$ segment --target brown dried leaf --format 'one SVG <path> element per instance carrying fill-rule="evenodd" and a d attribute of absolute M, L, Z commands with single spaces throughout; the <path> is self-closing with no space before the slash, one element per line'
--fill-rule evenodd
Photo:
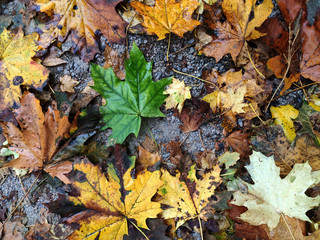
<path fill-rule="evenodd" d="M 206 121 L 206 120 L 210 118 L 209 105 L 208 103 L 202 101 L 196 100 L 194 97 L 193 101 L 193 105 L 191 107 L 187 106 L 184 107 L 179 118 L 182 122 L 182 124 L 178 127 L 185 133 L 187 133 L 198 130 L 202 123 Z"/>
<path fill-rule="evenodd" d="M 70 75 L 65 75 L 60 78 L 60 89 L 62 92 L 66 92 L 71 93 L 75 92 L 74 87 L 80 83 L 76 80 L 72 79 Z"/>
<path fill-rule="evenodd" d="M 223 143 L 224 143 L 224 149 L 227 150 L 229 146 L 230 147 L 235 151 L 239 153 L 241 158 L 249 157 L 248 156 L 252 153 L 252 148 L 251 150 L 250 145 L 251 143 L 249 138 L 251 134 L 248 133 L 241 130 L 239 130 L 229 134 L 220 141 L 218 142 Z M 226 132 L 224 129 L 223 134 L 226 134 Z"/>
<path fill-rule="evenodd" d="M 19 158 L 12 160 L 4 166 L 7 167 L 11 167 L 35 170 L 42 169 L 47 162 L 48 164 L 55 153 L 62 139 L 69 136 L 70 124 L 68 120 L 68 116 L 64 116 L 60 119 L 60 114 L 58 110 L 49 107 L 45 115 L 42 111 L 40 103 L 31 92 L 25 92 L 22 97 L 20 102 L 22 106 L 18 109 L 14 110 L 20 129 L 11 122 L 6 123 L 0 122 L 3 132 L 9 143 L 9 149 L 19 154 Z M 70 172 L 71 168 L 63 173 L 63 174 Z"/>
<path fill-rule="evenodd" d="M 113 70 L 117 77 L 124 81 L 125 78 L 125 72 L 124 61 L 126 58 L 125 54 L 119 55 L 118 51 L 112 49 L 110 46 L 106 45 L 106 47 L 104 53 L 105 58 L 105 62 L 103 67 L 106 68 L 112 67 Z"/>
<path fill-rule="evenodd" d="M 52 41 L 55 37 L 59 42 L 63 42 L 70 35 L 73 41 L 73 52 L 80 51 L 81 57 L 87 61 L 91 60 L 95 54 L 99 52 L 97 41 L 100 33 L 110 42 L 119 42 L 125 35 L 125 28 L 126 24 L 116 12 L 115 7 L 121 0 L 110 1 L 92 0 L 41 0 L 37 0 L 36 5 L 37 3 L 40 7 L 39 11 L 47 13 L 49 16 L 53 16 L 53 20 L 49 24 L 45 26 L 45 32 L 41 37 L 40 41 L 45 49 Z"/>

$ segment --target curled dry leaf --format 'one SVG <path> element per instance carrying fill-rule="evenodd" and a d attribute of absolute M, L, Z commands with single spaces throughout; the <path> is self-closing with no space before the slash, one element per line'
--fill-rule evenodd
<path fill-rule="evenodd" d="M 5 29 L 4 29 L 0 36 L 0 110 L 3 110 L 8 107 L 15 107 L 19 105 L 19 99 L 21 95 L 20 85 L 24 85 L 31 86 L 39 90 L 41 90 L 50 72 L 43 66 L 32 59 L 38 49 L 36 42 L 39 38 L 38 34 L 34 33 L 25 37 L 22 28 L 15 34 Z"/>
<path fill-rule="evenodd" d="M 60 114 L 58 110 L 49 107 L 45 115 L 42 111 L 40 103 L 31 92 L 25 92 L 20 100 L 21 107 L 15 110 L 16 118 L 19 124 L 19 128 L 10 122 L 0 122 L 3 132 L 9 143 L 9 149 L 19 154 L 19 158 L 12 160 L 4 166 L 6 167 L 23 168 L 33 170 L 43 169 L 50 161 L 55 154 L 61 140 L 69 135 L 70 124 L 68 120 L 68 116 L 64 116 L 60 119 Z M 57 175 L 66 177 L 63 175 L 71 171 L 72 166 L 71 162 L 64 163 L 64 171 L 57 172 L 51 176 L 55 177 Z M 50 169 L 50 165 L 44 169 Z"/>
<path fill-rule="evenodd" d="M 121 0 L 110 1 L 92 0 L 56 0 L 52 1 L 48 0 L 37 0 L 36 3 L 39 7 L 40 12 L 44 12 L 53 17 L 52 21 L 46 26 L 46 31 L 41 37 L 41 41 L 45 49 L 56 37 L 59 42 L 63 42 L 69 35 L 73 38 L 73 51 L 80 51 L 81 57 L 87 61 L 90 61 L 99 50 L 96 42 L 100 32 L 109 42 L 119 42 L 125 35 L 125 28 L 126 24 L 116 12 L 115 7 Z"/>
<path fill-rule="evenodd" d="M 143 24 L 146 28 L 147 34 L 156 34 L 160 40 L 165 38 L 167 33 L 173 33 L 181 37 L 188 31 L 192 31 L 192 30 L 201 23 L 191 18 L 193 13 L 200 3 L 196 0 L 182 0 L 178 2 L 174 0 L 156 0 L 154 7 L 151 7 L 137 1 L 131 2 L 131 6 L 136 9 L 137 12 L 143 16 L 144 20 Z"/>
<path fill-rule="evenodd" d="M 64 76 L 60 78 L 60 89 L 62 92 L 66 92 L 71 93 L 75 92 L 74 89 L 75 86 L 79 84 L 80 83 L 76 80 L 72 79 L 70 75 L 64 75 Z"/>

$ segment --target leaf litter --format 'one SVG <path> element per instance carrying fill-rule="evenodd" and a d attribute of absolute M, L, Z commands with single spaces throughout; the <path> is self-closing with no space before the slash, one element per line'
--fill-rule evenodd
<path fill-rule="evenodd" d="M 270 1 L 246 1 L 236 4 L 231 0 L 201 3 L 201 7 L 191 16 L 196 6 L 187 5 L 181 19 L 191 23 L 188 29 L 176 32 L 168 14 L 163 18 L 169 25 L 161 24 L 170 31 L 161 32 L 146 30 L 147 34 L 155 34 L 164 40 L 157 41 L 156 37 L 128 35 L 128 43 L 136 53 L 142 50 L 136 63 L 154 60 L 154 66 L 147 62 L 150 87 L 162 83 L 160 79 L 175 76 L 191 90 L 192 100 L 175 99 L 171 105 L 180 109 L 164 110 L 165 93 L 164 88 L 156 94 L 162 96 L 154 111 L 167 118 L 141 119 L 141 129 L 135 129 L 136 137 L 126 132 L 118 132 L 117 125 L 99 132 L 108 121 L 100 121 L 99 106 L 110 106 L 108 111 L 121 108 L 122 104 L 110 101 L 113 93 L 108 95 L 100 91 L 105 101 L 88 86 L 93 86 L 87 64 L 78 57 L 94 63 L 109 68 L 106 72 L 101 67 L 101 73 L 119 77 L 117 84 L 125 86 L 130 70 L 122 64 L 129 56 L 122 44 L 113 44 L 111 49 L 104 41 L 104 37 L 110 42 L 116 42 L 106 32 L 93 31 L 83 39 L 75 22 L 80 21 L 74 13 L 88 10 L 82 2 L 70 1 L 72 7 L 63 14 L 58 13 L 65 2 L 48 5 L 46 1 L 37 1 L 48 11 L 37 16 L 42 25 L 36 26 L 42 48 L 32 60 L 39 62 L 51 56 L 58 57 L 63 64 L 48 64 L 51 74 L 43 93 L 30 89 L 38 103 L 38 115 L 46 116 L 56 99 L 55 114 L 49 117 L 66 119 L 70 123 L 69 138 L 57 138 L 49 155 L 40 161 L 40 166 L 24 166 L 36 171 L 43 169 L 47 162 L 55 162 L 56 171 L 65 183 L 69 181 L 72 185 L 65 185 L 55 178 L 47 177 L 46 184 L 50 180 L 52 194 L 56 196 L 57 187 L 65 200 L 49 197 L 46 205 L 56 217 L 63 216 L 53 230 L 50 222 L 43 217 L 37 226 L 40 230 L 31 229 L 26 235 L 31 239 L 35 234 L 47 237 L 64 229 L 69 238 L 89 237 L 120 239 L 127 234 L 132 238 L 152 239 L 156 231 L 163 240 L 167 237 L 185 239 L 200 237 L 204 239 L 213 237 L 225 239 L 229 237 L 277 239 L 282 236 L 294 239 L 317 239 L 318 231 L 306 233 L 318 221 L 316 208 L 304 213 L 319 203 L 307 204 L 313 199 L 317 199 L 317 185 L 319 178 L 317 159 L 319 137 L 316 71 L 318 65 L 317 58 L 318 40 L 304 37 L 318 35 L 318 17 L 310 10 L 301 14 L 301 5 L 279 1 L 280 14 L 284 17 L 283 29 L 279 28 L 284 34 L 283 46 L 287 49 L 282 52 L 262 48 L 260 43 L 273 47 L 274 42 L 267 38 L 270 32 L 264 32 L 263 25 L 273 8 Z M 272 231 L 258 221 L 249 201 L 241 202 L 239 196 L 244 199 L 260 194 L 281 196 L 284 189 L 271 194 L 255 189 L 260 183 L 265 184 L 274 175 L 273 181 L 284 181 L 278 185 L 292 184 L 291 189 L 298 188 L 301 202 L 288 200 L 288 205 L 293 204 L 292 211 L 286 211 L 286 206 L 276 204 L 276 214 L 266 207 L 266 213 L 257 209 L 259 216 L 267 214 L 269 220 L 275 217 L 280 221 L 267 222 Z M 230 24 L 229 30 L 241 33 L 238 37 L 244 43 L 235 51 L 224 51 L 214 58 L 197 55 L 195 39 L 190 31 L 199 25 L 194 32 L 196 37 L 207 35 L 209 40 L 200 39 L 203 50 L 208 43 L 218 41 L 219 24 Z M 262 109 L 270 101 L 273 109 L 286 105 L 293 106 L 299 114 L 291 118 L 290 129 L 296 134 L 289 138 L 291 143 L 285 138 L 281 129 L 273 136 L 266 130 L 274 128 L 270 113 Z M 144 210 L 140 210 L 138 215 L 133 214 L 136 204 L 131 205 L 131 201 L 143 186 L 142 177 L 159 172 L 159 179 L 163 178 L 148 197 L 148 206 L 156 206 L 157 211 L 144 215 Z M 115 208 L 92 200 L 88 186 L 106 185 L 110 188 L 109 183 L 117 185 L 113 200 Z M 21 108 L 0 112 L 3 129 L 8 124 L 16 127 L 15 133 L 27 134 L 23 132 L 38 122 L 23 124 L 23 120 L 12 114 Z M 268 164 L 276 163 L 280 168 L 274 166 L 267 176 L 260 181 L 254 173 L 267 169 L 257 164 L 254 168 L 256 153 L 251 150 L 258 147 L 269 156 L 273 154 L 276 161 L 268 159 Z M 9 217 L 20 222 L 34 202 L 42 204 L 42 200 L 29 197 L 20 202 Z M 278 54 L 284 55 L 281 71 L 275 73 L 277 77 L 283 76 L 280 82 L 269 73 L 267 61 Z M 249 204 L 250 208 L 239 210 L 244 222 L 226 210 L 229 199 L 241 205 Z M 304 178 L 314 181 L 299 190 L 299 177 L 294 174 L 302 166 L 308 169 Z M 73 162 L 73 171 L 65 176 L 57 164 L 60 160 Z M 173 192 L 181 188 L 186 196 L 177 201 L 169 193 L 169 184 L 175 184 Z M 135 15 L 142 14 L 139 29 L 149 29 L 145 22 L 153 24 L 138 7 Z M 135 91 L 140 93 L 140 80 L 129 91 L 122 87 L 119 96 L 126 97 Z M 151 12 L 162 4 L 159 0 L 151 7 L 132 1 L 133 6 L 145 7 Z M 120 140 L 128 145 L 127 149 L 107 140 L 123 134 Z M 3 195 L 9 210 L 14 187 L 5 185 L 12 193 Z M 11 156 L 2 159 L 6 164 L 3 173 L 7 174 L 8 165 L 20 162 L 19 158 L 10 162 Z M 66 21 L 56 27 L 56 33 L 47 38 L 47 30 L 61 20 Z M 27 192 L 22 181 L 31 175 L 19 177 L 18 191 Z M 307 207 L 292 218 L 286 217 L 297 210 L 296 204 Z M 269 100 L 272 91 L 283 96 L 275 101 Z M 100 178 L 96 180 L 85 177 L 90 175 L 89 171 L 94 171 Z M 297 58 L 291 58 L 290 50 L 301 56 L 300 66 Z M 139 106 L 146 98 L 139 93 L 136 97 Z M 12 139 L 5 132 L 9 145 L 4 148 L 12 148 Z M 294 39 L 303 43 L 298 46 L 289 43 Z M 30 85 L 19 88 L 26 95 Z M 266 206 L 274 206 L 274 202 L 264 199 Z M 94 231 L 90 222 L 94 219 L 94 225 L 102 227 Z M 278 93 L 279 83 L 285 85 L 282 91 Z M 181 208 L 186 198 L 190 206 Z M 156 10 L 159 18 L 163 11 L 161 7 Z M 212 10 L 217 16 L 208 15 L 208 8 Z M 7 32 L 15 30 L 6 23 Z M 46 131 L 52 127 L 44 120 Z M 90 18 L 91 14 L 83 16 L 83 22 Z M 141 75 L 137 70 L 134 78 L 139 79 Z M 211 70 L 211 76 L 206 75 L 204 70 Z M 134 155 L 139 158 L 134 168 Z M 53 48 L 61 52 L 49 54 Z M 112 26 L 113 34 L 120 28 Z M 287 92 L 301 88 L 298 93 Z M 40 193 L 37 185 L 32 191 Z M 129 6 L 120 3 L 116 8 Z M 269 25 L 279 23 L 271 19 Z M 206 192 L 208 186 L 215 191 Z M 63 81 L 58 81 L 64 76 L 69 76 Z M 179 4 L 171 8 L 179 10 Z M 225 14 L 226 20 L 222 18 L 221 11 Z M 26 32 L 33 31 L 30 25 Z M 18 147 L 19 157 L 23 155 Z M 211 93 L 215 97 L 207 99 Z M 147 142 L 142 144 L 145 135 Z M 101 216 L 104 220 L 93 218 Z M 126 24 L 119 20 L 117 24 Z M 208 105 L 201 100 L 208 100 Z M 180 4 L 188 4 L 181 0 Z M 38 176 L 45 175 L 41 171 Z M 208 16 L 211 22 L 208 26 Z M 297 98 L 298 102 L 290 100 Z M 11 220 L 5 220 L 4 225 Z M 271 137 L 272 141 L 265 141 Z"/>

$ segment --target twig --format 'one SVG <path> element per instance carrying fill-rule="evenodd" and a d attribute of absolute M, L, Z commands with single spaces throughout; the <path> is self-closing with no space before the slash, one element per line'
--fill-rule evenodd
<path fill-rule="evenodd" d="M 256 71 L 260 76 L 262 79 L 266 79 L 266 78 L 257 68 L 254 63 L 252 59 L 248 48 L 247 43 L 248 42 L 244 41 L 244 44 L 248 54 L 249 59 L 251 63 Z"/>
<path fill-rule="evenodd" d="M 200 130 L 198 131 L 200 140 L 202 145 L 205 150 L 206 150 L 206 148 L 203 143 Z"/>
<path fill-rule="evenodd" d="M 302 88 L 302 90 L 305 96 L 308 103 L 309 103 L 309 100 L 304 88 Z M 299 77 L 299 81 L 301 85 L 302 87 L 303 85 L 300 78 Z"/>
<path fill-rule="evenodd" d="M 258 117 L 259 120 L 265 125 L 267 125 L 260 117 L 257 113 L 253 107 L 251 103 L 249 103 L 249 105 L 253 112 L 255 113 L 256 117 Z"/>
<path fill-rule="evenodd" d="M 42 172 L 42 170 L 41 170 L 35 179 L 25 195 L 24 196 L 19 202 L 16 207 L 12 210 L 6 219 L 3 223 L 4 224 L 0 227 L 0 231 L 2 230 L 7 221 L 9 221 L 13 214 L 16 210 L 21 204 L 27 196 L 38 179 L 40 175 Z"/>
<path fill-rule="evenodd" d="M 285 79 L 287 74 L 288 74 L 291 64 L 292 58 L 294 54 L 295 50 L 292 49 L 293 46 L 297 38 L 299 31 L 298 29 L 297 34 L 296 34 L 293 40 L 290 39 L 292 39 L 292 35 L 293 33 L 291 28 L 289 25 L 289 36 L 288 53 L 288 57 L 286 58 L 287 62 L 287 67 L 282 79 L 280 83 L 269 101 L 267 107 L 266 105 L 265 112 L 266 112 L 270 105 L 277 92 L 280 88 Z"/>
<path fill-rule="evenodd" d="M 1 186 L 9 176 L 8 174 L 1 182 L 0 185 Z"/>
<path fill-rule="evenodd" d="M 271 101 L 271 102 L 279 98 L 285 96 L 283 95 L 290 94 L 291 93 L 299 90 L 312 85 L 319 84 L 316 82 L 308 84 L 307 85 L 301 86 L 288 92 L 287 92 L 280 96 L 280 95 L 276 97 L 272 100 Z"/>
<path fill-rule="evenodd" d="M 173 68 L 172 69 L 173 71 L 177 73 L 191 77 L 192 77 L 199 80 L 207 83 L 210 84 L 214 85 L 215 87 L 219 89 L 219 87 L 215 84 L 214 83 L 200 78 L 193 75 L 181 72 Z"/>
<path fill-rule="evenodd" d="M 190 134 L 190 132 L 188 132 L 187 135 L 180 144 L 179 146 L 181 146 L 183 144 Z"/>
<path fill-rule="evenodd" d="M 19 175 L 17 175 L 19 179 L 22 189 L 24 193 L 27 197 L 26 197 L 30 205 L 31 205 L 31 202 L 28 196 L 27 196 L 25 188 L 21 178 Z"/>

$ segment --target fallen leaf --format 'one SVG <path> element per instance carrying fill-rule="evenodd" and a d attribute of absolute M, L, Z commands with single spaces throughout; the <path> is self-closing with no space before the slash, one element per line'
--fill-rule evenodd
<path fill-rule="evenodd" d="M 155 6 L 151 7 L 137 1 L 131 2 L 130 5 L 135 8 L 137 12 L 143 16 L 144 20 L 143 24 L 146 28 L 147 34 L 156 34 L 160 40 L 165 38 L 167 33 L 173 33 L 183 38 L 183 34 L 193 29 L 201 23 L 193 19 L 192 20 L 192 15 L 196 8 L 198 7 L 199 3 L 197 0 L 182 0 L 178 2 L 174 0 L 155 0 Z"/>
<path fill-rule="evenodd" d="M 309 26 L 308 22 L 306 21 L 302 24 L 301 28 L 302 46 L 302 58 L 300 64 L 301 75 L 306 78 L 310 78 L 311 80 L 316 82 L 320 82 L 320 26 L 320 19 L 319 17 L 313 26 Z"/>
<path fill-rule="evenodd" d="M 119 51 L 114 50 L 108 45 L 106 45 L 106 47 L 104 51 L 105 61 L 104 66 L 102 67 L 107 68 L 112 67 L 114 72 L 118 78 L 122 80 L 125 79 L 125 72 L 124 68 L 125 54 L 120 55 L 118 52 Z"/>
<path fill-rule="evenodd" d="M 202 152 L 197 154 L 197 158 L 196 163 L 197 161 L 197 166 L 201 169 L 205 170 L 206 169 L 212 169 L 216 164 L 217 166 L 217 160 L 216 155 L 214 150 L 212 150 L 206 149 L 206 150 Z"/>
<path fill-rule="evenodd" d="M 46 66 L 47 67 L 51 67 L 60 65 L 68 63 L 67 62 L 67 61 L 57 57 L 51 57 L 49 58 L 50 57 L 46 58 L 42 61 L 42 65 Z"/>
<path fill-rule="evenodd" d="M 252 151 L 250 147 L 250 138 L 249 140 L 250 134 L 244 131 L 240 130 L 236 131 L 235 131 L 229 134 L 220 141 L 220 142 L 225 143 L 224 148 L 226 152 L 229 146 L 230 147 L 235 151 L 239 153 L 241 158 L 244 158 L 248 156 L 252 153 Z M 223 133 L 225 134 L 227 133 L 224 129 Z"/>
<path fill-rule="evenodd" d="M 50 72 L 43 66 L 32 59 L 38 48 L 36 42 L 38 39 L 38 34 L 34 33 L 25 37 L 22 28 L 15 34 L 5 29 L 4 29 L 0 36 L 0 87 L 0 110 L 3 110 L 8 107 L 15 107 L 19 106 L 19 99 L 21 95 L 20 85 L 24 85 L 31 86 L 39 90 L 41 90 L 47 79 Z"/>
<path fill-rule="evenodd" d="M 179 118 L 182 122 L 182 123 L 179 127 L 184 133 L 188 133 L 193 131 L 197 131 L 201 125 L 203 123 L 210 118 L 211 114 L 209 113 L 210 109 L 209 108 L 209 104 L 206 103 L 202 101 L 200 101 L 193 97 L 193 101 L 191 106 L 185 106 L 183 109 Z"/>
<path fill-rule="evenodd" d="M 136 137 L 139 133 L 142 117 L 164 117 L 165 115 L 158 109 L 166 97 L 163 93 L 164 87 L 171 82 L 171 78 L 165 78 L 156 82 L 152 81 L 152 63 L 146 61 L 142 53 L 134 42 L 130 54 L 130 58 L 125 62 L 126 70 L 126 80 L 122 81 L 116 76 L 111 68 L 105 69 L 97 65 L 91 65 L 91 75 L 95 84 L 92 88 L 99 92 L 107 102 L 107 104 L 99 109 L 105 123 L 104 129 L 109 127 L 113 129 L 112 134 L 109 138 L 109 140 L 115 143 L 122 143 L 130 133 L 134 133 Z"/>
<path fill-rule="evenodd" d="M 231 166 L 235 165 L 236 163 L 240 158 L 240 154 L 236 152 L 226 152 L 224 153 L 218 157 L 218 160 L 220 164 L 225 164 L 225 168 L 227 169 Z"/>
<path fill-rule="evenodd" d="M 125 234 L 128 234 L 128 222 L 135 221 L 137 226 L 140 228 L 148 229 L 146 222 L 147 218 L 156 218 L 161 211 L 160 203 L 152 202 L 151 199 L 158 189 L 162 184 L 160 177 L 160 171 L 149 172 L 147 170 L 137 175 L 135 179 L 131 179 L 131 173 L 135 164 L 134 158 L 128 158 L 120 147 L 116 147 L 116 160 L 115 164 L 108 164 L 108 170 L 107 177 L 95 166 L 87 160 L 77 161 L 73 166 L 76 176 L 70 179 L 72 185 L 79 192 L 78 196 L 69 197 L 76 207 L 81 207 L 83 210 L 68 218 L 67 223 L 79 223 L 80 229 L 74 232 L 68 239 L 81 239 L 85 238 L 96 239 L 116 239 L 121 240 Z"/>
<path fill-rule="evenodd" d="M 176 108 L 180 111 L 178 112 L 181 113 L 183 106 L 184 103 L 186 99 L 191 99 L 190 87 L 186 87 L 184 81 L 179 81 L 178 79 L 172 78 L 172 82 L 164 92 L 164 94 L 169 94 L 169 95 L 165 100 L 165 106 L 166 110 L 173 108 Z"/>
<path fill-rule="evenodd" d="M 140 146 L 138 146 L 138 157 L 136 165 L 136 172 L 139 173 L 150 167 L 154 166 L 155 164 L 161 160 L 161 158 L 158 152 L 152 153 L 147 151 L 147 150 Z"/>
<path fill-rule="evenodd" d="M 275 107 L 271 106 L 270 110 L 273 118 L 277 118 L 276 119 L 274 124 L 281 125 L 286 136 L 289 142 L 291 142 L 295 139 L 296 135 L 293 120 L 297 118 L 299 114 L 299 111 L 292 106 L 290 105 L 282 105 L 284 106 Z"/>
<path fill-rule="evenodd" d="M 239 218 L 241 214 L 248 210 L 247 209 L 247 208 L 242 206 L 238 206 L 230 203 L 229 201 L 228 204 L 231 208 L 226 210 L 228 214 L 228 215 L 235 223 L 235 231 L 234 235 L 239 238 L 241 239 L 252 240 L 261 239 L 265 240 L 269 240 L 268 235 L 268 230 L 265 229 L 265 225 L 255 226 L 251 225 L 248 223 L 244 221 Z"/>
<path fill-rule="evenodd" d="M 39 7 L 38 10 L 47 14 L 53 18 L 45 28 L 45 32 L 41 37 L 41 41 L 45 49 L 56 37 L 59 42 L 63 42 L 70 35 L 73 41 L 73 52 L 80 52 L 81 57 L 87 61 L 90 61 L 99 50 L 97 43 L 97 39 L 101 33 L 110 43 L 119 42 L 125 35 L 125 30 L 126 24 L 116 12 L 115 7 L 121 0 L 110 1 L 92 0 L 53 0 L 37 0 L 36 3 Z"/>
<path fill-rule="evenodd" d="M 65 75 L 60 78 L 60 90 L 63 92 L 73 93 L 75 92 L 74 87 L 79 84 L 79 81 L 72 79 L 70 75 Z"/>
<path fill-rule="evenodd" d="M 159 189 L 158 193 L 164 198 L 160 200 L 160 204 L 165 204 L 171 207 L 163 211 L 162 216 L 165 219 L 175 218 L 177 221 L 176 229 L 180 227 L 183 223 L 191 219 L 198 218 L 202 219 L 206 219 L 204 210 L 206 206 L 210 201 L 211 196 L 213 195 L 216 188 L 222 181 L 220 177 L 220 170 L 219 166 L 215 166 L 213 170 L 203 175 L 203 179 L 197 179 L 195 169 L 195 165 L 193 165 L 190 170 L 188 176 L 190 182 L 194 184 L 194 189 L 191 189 L 189 183 L 184 182 L 179 180 L 180 176 L 179 171 L 174 178 L 168 171 L 164 170 L 163 169 L 161 179 L 164 183 L 163 186 Z"/>
<path fill-rule="evenodd" d="M 230 53 L 234 62 L 239 54 L 243 46 L 245 41 L 259 38 L 264 35 L 254 29 L 260 26 L 267 18 L 271 14 L 273 7 L 272 0 L 264 0 L 260 5 L 256 5 L 256 0 L 234 1 L 236 0 L 224 0 L 222 3 L 222 9 L 228 21 L 222 23 L 217 21 L 215 29 L 219 32 L 219 36 L 206 46 L 204 47 L 202 51 L 205 55 L 213 57 L 218 61 L 226 54 Z M 253 11 L 254 15 L 250 15 Z"/>
<path fill-rule="evenodd" d="M 19 158 L 12 160 L 4 166 L 6 167 L 10 167 L 34 170 L 43 169 L 46 164 L 50 163 L 51 159 L 54 155 L 58 147 L 61 140 L 69 135 L 70 124 L 68 120 L 68 116 L 63 116 L 61 119 L 59 111 L 49 106 L 48 111 L 44 114 L 40 105 L 40 101 L 36 99 L 33 93 L 25 92 L 21 99 L 21 107 L 15 110 L 16 118 L 19 124 L 19 128 L 10 122 L 6 123 L 4 122 L 0 122 L 3 132 L 9 143 L 9 149 L 19 154 Z M 71 171 L 71 162 L 69 162 L 68 167 L 65 172 L 60 172 L 60 174 L 65 174 Z"/>
<path fill-rule="evenodd" d="M 236 120 L 236 116 L 240 114 L 240 116 L 244 117 L 249 120 L 259 115 L 260 111 L 257 104 L 261 103 L 261 99 L 259 99 L 259 95 L 264 92 L 263 88 L 259 85 L 257 83 L 255 79 L 246 79 L 241 71 L 234 71 L 230 70 L 222 75 L 217 76 L 216 82 L 218 83 L 214 85 L 220 88 L 205 96 L 202 100 L 208 102 L 213 112 L 216 112 L 219 108 L 224 112 L 223 116 L 224 120 L 223 126 L 231 131 L 237 124 Z"/>
<path fill-rule="evenodd" d="M 309 134 L 312 138 L 317 146 L 320 146 L 320 142 L 317 137 L 317 132 L 312 128 L 314 128 L 311 122 L 311 119 L 314 114 L 315 116 L 316 117 L 314 118 L 319 119 L 320 113 L 316 111 L 310 106 L 309 106 L 307 102 L 303 102 L 302 106 L 299 110 L 299 114 L 296 119 L 295 117 L 295 122 L 299 122 L 302 126 L 302 130 L 301 128 L 297 133 L 299 135 L 305 134 Z"/>
<path fill-rule="evenodd" d="M 294 217 L 302 220 L 312 222 L 307 216 L 305 212 L 320 204 L 320 197 L 312 198 L 305 195 L 305 191 L 316 182 L 320 179 L 315 179 L 311 174 L 311 168 L 308 163 L 300 164 L 295 164 L 291 172 L 284 178 L 280 178 L 280 168 L 276 167 L 273 157 L 267 157 L 260 153 L 254 151 L 250 158 L 250 165 L 246 166 L 246 168 L 250 175 L 254 183 L 254 184 L 245 183 L 248 187 L 248 193 L 243 193 L 238 191 L 233 194 L 234 198 L 231 203 L 240 206 L 244 206 L 249 209 L 239 217 L 241 219 L 253 225 L 267 224 L 270 231 L 274 229 L 278 225 L 281 215 L 285 215 L 290 217 Z"/>
<path fill-rule="evenodd" d="M 180 160 L 183 156 L 183 154 L 181 150 L 180 142 L 178 141 L 170 141 L 169 143 L 165 145 L 166 150 L 169 152 L 170 152 L 170 157 L 169 155 L 170 162 L 176 165 L 178 165 L 180 161 Z"/>
<path fill-rule="evenodd" d="M 13 239 L 18 240 L 24 240 L 25 233 L 27 232 L 27 228 L 21 223 L 21 219 L 17 220 L 10 220 L 5 223 L 3 227 L 3 235 L 1 239 L 4 240 L 11 240 Z"/>

